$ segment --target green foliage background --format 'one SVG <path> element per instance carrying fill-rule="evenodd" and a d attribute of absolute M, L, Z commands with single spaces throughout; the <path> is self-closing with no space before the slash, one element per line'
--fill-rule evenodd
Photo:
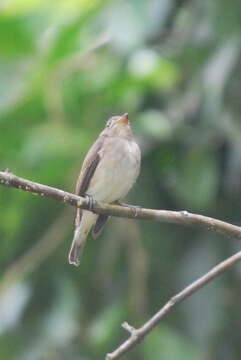
<path fill-rule="evenodd" d="M 8 168 L 18 175 L 42 183 L 72 191 L 84 155 L 110 116 L 128 112 L 143 155 L 141 176 L 127 200 L 145 207 L 192 211 L 240 224 L 241 212 L 241 100 L 241 37 L 241 1 L 129 0 L 118 1 L 82 0 L 6 0 L 0 2 L 0 169 Z M 50 200 L 36 197 L 18 190 L 1 188 L 0 193 L 0 346 L 1 360 L 86 360 L 103 359 L 106 353 L 114 349 L 127 335 L 119 326 L 126 319 L 133 325 L 139 326 L 162 306 L 173 294 L 239 248 L 239 242 L 210 232 L 178 226 L 112 218 L 98 242 L 89 239 L 80 268 L 74 268 L 67 264 L 67 255 L 71 240 L 74 210 Z M 176 360 L 239 359 L 241 351 L 241 267 L 237 266 L 177 308 L 141 345 L 124 358 L 129 359 Z"/>

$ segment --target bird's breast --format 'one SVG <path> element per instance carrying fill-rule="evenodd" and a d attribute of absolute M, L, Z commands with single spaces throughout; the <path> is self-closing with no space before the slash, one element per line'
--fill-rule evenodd
<path fill-rule="evenodd" d="M 140 165 L 140 152 L 139 147 L 135 141 L 119 138 L 111 138 L 108 139 L 100 152 L 101 159 L 97 167 L 88 189 L 87 193 L 93 196 L 97 201 L 110 203 L 125 197 L 133 185 L 139 173 Z"/>

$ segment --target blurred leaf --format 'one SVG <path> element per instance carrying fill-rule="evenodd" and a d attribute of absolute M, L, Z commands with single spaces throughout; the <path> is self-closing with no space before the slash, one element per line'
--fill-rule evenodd
<path fill-rule="evenodd" d="M 79 322 L 76 316 L 79 306 L 80 306 L 78 297 L 77 290 L 72 282 L 63 275 L 60 280 L 58 284 L 58 288 L 53 306 L 52 307 L 47 314 L 44 320 L 43 334 L 49 342 L 59 345 L 63 346 L 67 344 L 71 341 L 72 337 L 78 333 L 79 329 Z"/>
<path fill-rule="evenodd" d="M 69 155 L 73 156 L 76 151 L 80 151 L 81 149 L 85 149 L 88 144 L 88 137 L 86 133 L 82 132 L 71 131 L 68 127 L 63 126 L 60 124 L 50 123 L 46 123 L 46 124 L 33 128 L 31 132 L 27 138 L 26 136 L 25 145 L 21 155 L 22 159 L 24 159 L 26 163 L 32 164 L 36 164 L 37 162 L 42 161 L 50 157 L 54 158 L 59 157 L 63 157 Z"/>
<path fill-rule="evenodd" d="M 0 51 L 1 57 L 7 58 L 10 57 L 16 57 L 25 55 L 33 52 L 34 48 L 34 44 L 30 33 L 26 25 L 26 19 L 22 18 L 15 18 L 3 16 L 0 15 Z"/>
<path fill-rule="evenodd" d="M 69 55 L 75 51 L 80 51 L 80 41 L 81 31 L 83 27 L 88 25 L 88 23 L 91 19 L 106 1 L 102 2 L 99 0 L 94 0 L 88 3 L 86 0 L 82 2 L 83 7 L 81 8 L 80 15 L 78 15 L 74 21 L 72 20 L 66 24 L 62 25 L 57 33 L 56 33 L 53 47 L 51 49 L 46 60 L 49 64 L 53 64 L 60 59 Z"/>
<path fill-rule="evenodd" d="M 169 139 L 172 133 L 172 130 L 170 122 L 165 116 L 163 113 L 153 110 L 148 110 L 150 111 L 143 112 L 139 117 L 140 127 L 146 136 L 150 136 L 154 138 L 162 140 L 166 140 Z"/>
<path fill-rule="evenodd" d="M 18 101 L 22 99 L 25 94 L 26 89 L 28 85 L 29 69 L 31 69 L 31 64 L 26 61 L 21 63 L 16 64 L 15 62 L 1 63 L 0 59 L 0 112 L 6 111 L 12 108 Z"/>
<path fill-rule="evenodd" d="M 18 283 L 12 285 L 0 292 L 0 334 L 7 330 L 9 330 L 15 327 L 19 321 L 28 302 L 30 297 L 31 292 L 29 287 L 24 283 Z"/>
<path fill-rule="evenodd" d="M 88 333 L 88 341 L 93 349 L 97 352 L 102 351 L 108 347 L 119 332 L 120 330 L 117 325 L 120 324 L 123 318 L 125 311 L 124 307 L 122 303 L 114 303 L 113 305 L 109 305 L 104 311 L 102 310 L 100 315 L 96 317 L 96 318 L 90 326 Z"/>
<path fill-rule="evenodd" d="M 162 359 L 183 360 L 201 360 L 205 358 L 201 356 L 200 351 L 192 345 L 190 341 L 177 332 L 170 328 L 162 326 L 162 327 L 154 330 L 151 335 L 146 338 L 144 343 L 141 346 L 144 352 L 146 359 L 158 360 Z"/>
<path fill-rule="evenodd" d="M 177 190 L 179 198 L 183 206 L 189 209 L 191 208 L 201 210 L 203 210 L 209 206 L 214 200 L 218 190 L 218 178 L 219 174 L 217 161 L 215 156 L 213 153 L 205 151 L 197 151 L 193 150 L 183 160 L 182 168 L 176 185 Z"/>
<path fill-rule="evenodd" d="M 150 86 L 160 88 L 166 90 L 170 90 L 174 86 L 175 86 L 180 79 L 180 73 L 177 65 L 171 61 L 167 59 L 162 58 L 155 52 L 149 49 L 143 49 L 135 52 L 131 57 L 128 66 L 129 71 L 132 77 L 133 76 L 135 80 L 144 82 Z"/>
<path fill-rule="evenodd" d="M 222 296 L 222 290 L 221 280 L 218 279 L 210 285 L 204 288 L 195 296 L 191 299 L 189 299 L 187 304 L 183 308 L 183 312 L 185 315 L 187 327 L 193 339 L 198 339 L 199 343 L 207 343 L 211 335 L 212 334 L 219 331 L 223 326 L 227 316 L 222 312 L 221 308 L 225 300 Z M 198 236 L 200 241 L 195 242 L 192 246 L 187 249 L 180 262 L 178 274 L 178 278 L 180 285 L 182 288 L 204 274 L 207 270 L 212 268 L 214 264 L 218 263 L 219 259 L 219 250 L 217 250 L 214 240 L 216 235 L 210 232 L 205 235 L 205 240 L 202 236 Z"/>

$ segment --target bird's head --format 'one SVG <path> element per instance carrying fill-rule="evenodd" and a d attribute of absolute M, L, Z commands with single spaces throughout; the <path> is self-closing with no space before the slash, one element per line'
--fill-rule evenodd
<path fill-rule="evenodd" d="M 127 136 L 131 135 L 131 130 L 128 116 L 128 112 L 124 114 L 119 116 L 114 116 L 112 117 L 107 121 L 106 126 L 104 132 L 110 136 Z"/>

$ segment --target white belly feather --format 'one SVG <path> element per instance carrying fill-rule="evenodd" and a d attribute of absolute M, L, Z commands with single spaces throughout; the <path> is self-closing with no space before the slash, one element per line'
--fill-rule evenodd
<path fill-rule="evenodd" d="M 125 197 L 135 182 L 140 170 L 140 151 L 138 145 L 133 141 L 122 138 L 108 138 L 105 144 L 105 151 L 100 152 L 101 159 L 95 171 L 95 173 L 90 183 L 87 193 L 95 198 L 97 201 L 110 203 Z"/>

